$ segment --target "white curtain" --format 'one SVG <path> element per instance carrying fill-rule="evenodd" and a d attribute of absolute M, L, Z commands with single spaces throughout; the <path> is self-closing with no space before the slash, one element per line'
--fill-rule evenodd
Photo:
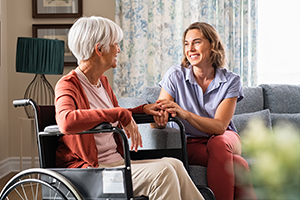
<path fill-rule="evenodd" d="M 149 86 L 156 86 L 170 66 L 181 63 L 182 55 L 182 35 L 185 29 L 192 23 L 196 21 L 203 21 L 209 23 L 217 29 L 220 34 L 225 45 L 228 61 L 228 68 L 241 76 L 244 86 L 255 85 L 256 81 L 256 58 L 257 22 L 257 0 L 155 0 L 115 0 L 116 4 L 115 17 L 116 23 L 120 25 L 124 32 L 124 38 L 120 45 L 122 51 L 119 55 L 118 60 L 118 66 L 114 71 L 114 82 L 113 87 L 117 97 L 123 97 L 140 96 L 144 87 Z"/>

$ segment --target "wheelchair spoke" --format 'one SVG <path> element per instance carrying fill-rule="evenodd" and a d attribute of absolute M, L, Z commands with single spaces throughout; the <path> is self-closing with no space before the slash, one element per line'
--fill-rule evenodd
<path fill-rule="evenodd" d="M 60 189 L 60 182 L 58 182 L 57 190 L 58 189 Z M 55 194 L 54 199 L 56 198 L 57 194 Z M 55 180 L 55 182 L 56 182 L 56 181 Z"/>
<path fill-rule="evenodd" d="M 1 193 L 0 199 L 13 200 L 39 200 L 43 199 L 52 200 L 82 200 L 80 193 L 73 193 L 76 192 L 68 183 L 66 184 L 65 180 L 60 176 L 54 172 L 49 172 L 49 176 L 47 169 L 46 172 L 48 173 L 44 173 L 44 170 L 39 169 L 42 173 L 37 172 L 26 174 L 25 172 L 24 176 L 21 171 L 20 173 L 21 175 L 16 176 L 16 178 L 13 177 L 11 181 Z M 57 175 L 59 177 L 54 177 Z"/>
<path fill-rule="evenodd" d="M 25 189 L 24 190 L 24 185 L 21 185 L 22 191 L 25 199 L 28 200 Z"/>
<path fill-rule="evenodd" d="M 69 197 L 70 193 L 70 191 L 68 191 L 66 195 L 66 197 Z"/>
<path fill-rule="evenodd" d="M 30 183 L 31 192 L 32 198 L 33 200 L 37 200 L 37 195 L 36 194 L 38 193 L 35 193 L 34 188 L 34 184 L 32 183 Z M 37 184 L 36 189 L 37 190 L 38 190 L 39 184 Z M 30 175 L 27 177 L 32 178 L 34 178 Z"/>
<path fill-rule="evenodd" d="M 15 191 L 19 196 L 22 200 L 24 200 L 24 199 L 17 189 L 14 189 Z"/>
<path fill-rule="evenodd" d="M 34 198 L 32 199 L 37 200 L 38 200 L 39 188 L 40 186 L 41 188 L 40 184 L 38 184 L 35 189 L 35 193 L 33 193 Z"/>
<path fill-rule="evenodd" d="M 31 193 L 34 198 L 34 187 L 32 183 L 30 183 Z M 32 199 L 37 200 L 35 198 Z"/>

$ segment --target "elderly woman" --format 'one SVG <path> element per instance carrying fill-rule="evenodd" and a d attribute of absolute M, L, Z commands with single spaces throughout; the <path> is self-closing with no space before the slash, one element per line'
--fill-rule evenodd
<path fill-rule="evenodd" d="M 117 138 L 112 133 L 96 134 L 74 135 L 75 133 L 90 129 L 102 122 L 107 122 L 117 125 L 121 125 L 124 129 L 126 134 L 132 141 L 131 149 L 137 150 L 139 146 L 142 146 L 142 139 L 131 113 L 144 113 L 154 115 L 159 115 L 154 104 L 145 105 L 132 109 L 119 108 L 117 100 L 109 84 L 107 78 L 102 74 L 107 70 L 117 67 L 117 54 L 121 51 L 118 44 L 122 39 L 123 33 L 120 27 L 110 20 L 100 17 L 83 17 L 74 23 L 69 32 L 68 39 L 70 49 L 77 59 L 79 66 L 68 74 L 60 79 L 55 89 L 56 119 L 61 133 L 67 134 L 60 139 L 56 159 L 56 163 L 58 167 L 80 168 L 95 167 L 116 167 L 124 164 L 124 160 L 119 150 L 120 144 Z M 172 158 L 163 158 L 161 159 L 138 161 L 132 161 L 132 169 L 133 191 L 135 196 L 141 196 L 143 195 L 155 200 L 203 199 L 201 195 L 189 177 L 183 165 L 179 160 Z"/>
<path fill-rule="evenodd" d="M 207 179 L 208 185 L 214 192 L 217 200 L 248 199 L 257 199 L 252 186 L 251 181 L 246 181 L 249 176 L 249 168 L 247 163 L 241 156 L 241 141 L 231 120 L 233 116 L 237 102 L 243 99 L 242 87 L 240 77 L 236 74 L 224 68 L 225 64 L 225 51 L 218 32 L 210 25 L 206 23 L 197 22 L 190 25 L 185 31 L 183 37 L 183 53 L 184 57 L 180 66 L 173 66 L 167 72 L 160 83 L 161 91 L 157 102 L 165 112 L 166 115 L 158 116 L 154 116 L 158 126 L 162 126 L 166 125 L 165 116 L 169 113 L 180 118 L 185 126 L 187 137 L 187 147 L 189 164 L 207 166 Z M 241 176 L 246 180 L 236 179 Z M 244 173 L 238 175 L 238 171 Z"/>

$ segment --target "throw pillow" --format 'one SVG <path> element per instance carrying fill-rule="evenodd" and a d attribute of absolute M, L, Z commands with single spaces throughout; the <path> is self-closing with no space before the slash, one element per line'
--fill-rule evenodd
<path fill-rule="evenodd" d="M 263 88 L 264 98 L 264 108 L 268 108 L 269 109 L 271 113 L 300 113 L 300 108 L 298 99 L 300 98 L 300 86 L 296 85 L 282 84 L 261 84 L 263 85 L 259 85 Z"/>
<path fill-rule="evenodd" d="M 133 97 L 135 98 L 129 97 L 123 97 L 118 100 L 118 102 L 119 106 L 125 108 L 134 108 L 141 105 L 145 104 L 149 104 L 148 103 L 145 99 L 138 97 Z"/>
<path fill-rule="evenodd" d="M 260 119 L 264 122 L 265 126 L 271 129 L 272 125 L 271 120 L 270 113 L 269 109 L 264 109 L 266 110 L 263 110 L 251 113 L 246 113 L 235 115 L 234 115 L 232 120 L 237 129 L 238 133 L 241 135 L 243 131 L 247 128 L 249 121 L 253 119 Z"/>
<path fill-rule="evenodd" d="M 147 100 L 149 104 L 155 103 L 159 96 L 161 88 L 159 86 L 155 86 L 153 87 L 147 87 L 143 90 L 142 97 L 146 99 Z"/>
<path fill-rule="evenodd" d="M 244 99 L 238 102 L 236 107 L 235 114 L 251 113 L 263 110 L 263 101 L 264 103 L 263 97 L 263 93 L 262 88 L 258 86 L 257 87 L 253 87 L 247 86 L 249 87 L 243 87 Z"/>
<path fill-rule="evenodd" d="M 294 114 L 281 114 L 271 113 L 272 125 L 274 126 L 279 125 L 281 124 L 279 123 L 290 124 L 294 126 L 299 129 L 300 129 L 300 113 Z"/>

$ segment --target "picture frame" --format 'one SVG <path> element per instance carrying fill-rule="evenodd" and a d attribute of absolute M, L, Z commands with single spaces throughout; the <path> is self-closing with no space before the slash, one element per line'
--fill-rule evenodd
<path fill-rule="evenodd" d="M 32 17 L 35 18 L 78 18 L 82 16 L 82 0 L 32 0 Z"/>
<path fill-rule="evenodd" d="M 77 66 L 77 61 L 75 57 L 71 52 L 68 47 L 68 32 L 72 25 L 73 24 L 33 24 L 32 27 L 33 37 L 38 38 L 52 39 L 56 39 L 63 40 L 65 43 L 65 49 L 64 66 L 70 66 L 74 67 Z"/>

